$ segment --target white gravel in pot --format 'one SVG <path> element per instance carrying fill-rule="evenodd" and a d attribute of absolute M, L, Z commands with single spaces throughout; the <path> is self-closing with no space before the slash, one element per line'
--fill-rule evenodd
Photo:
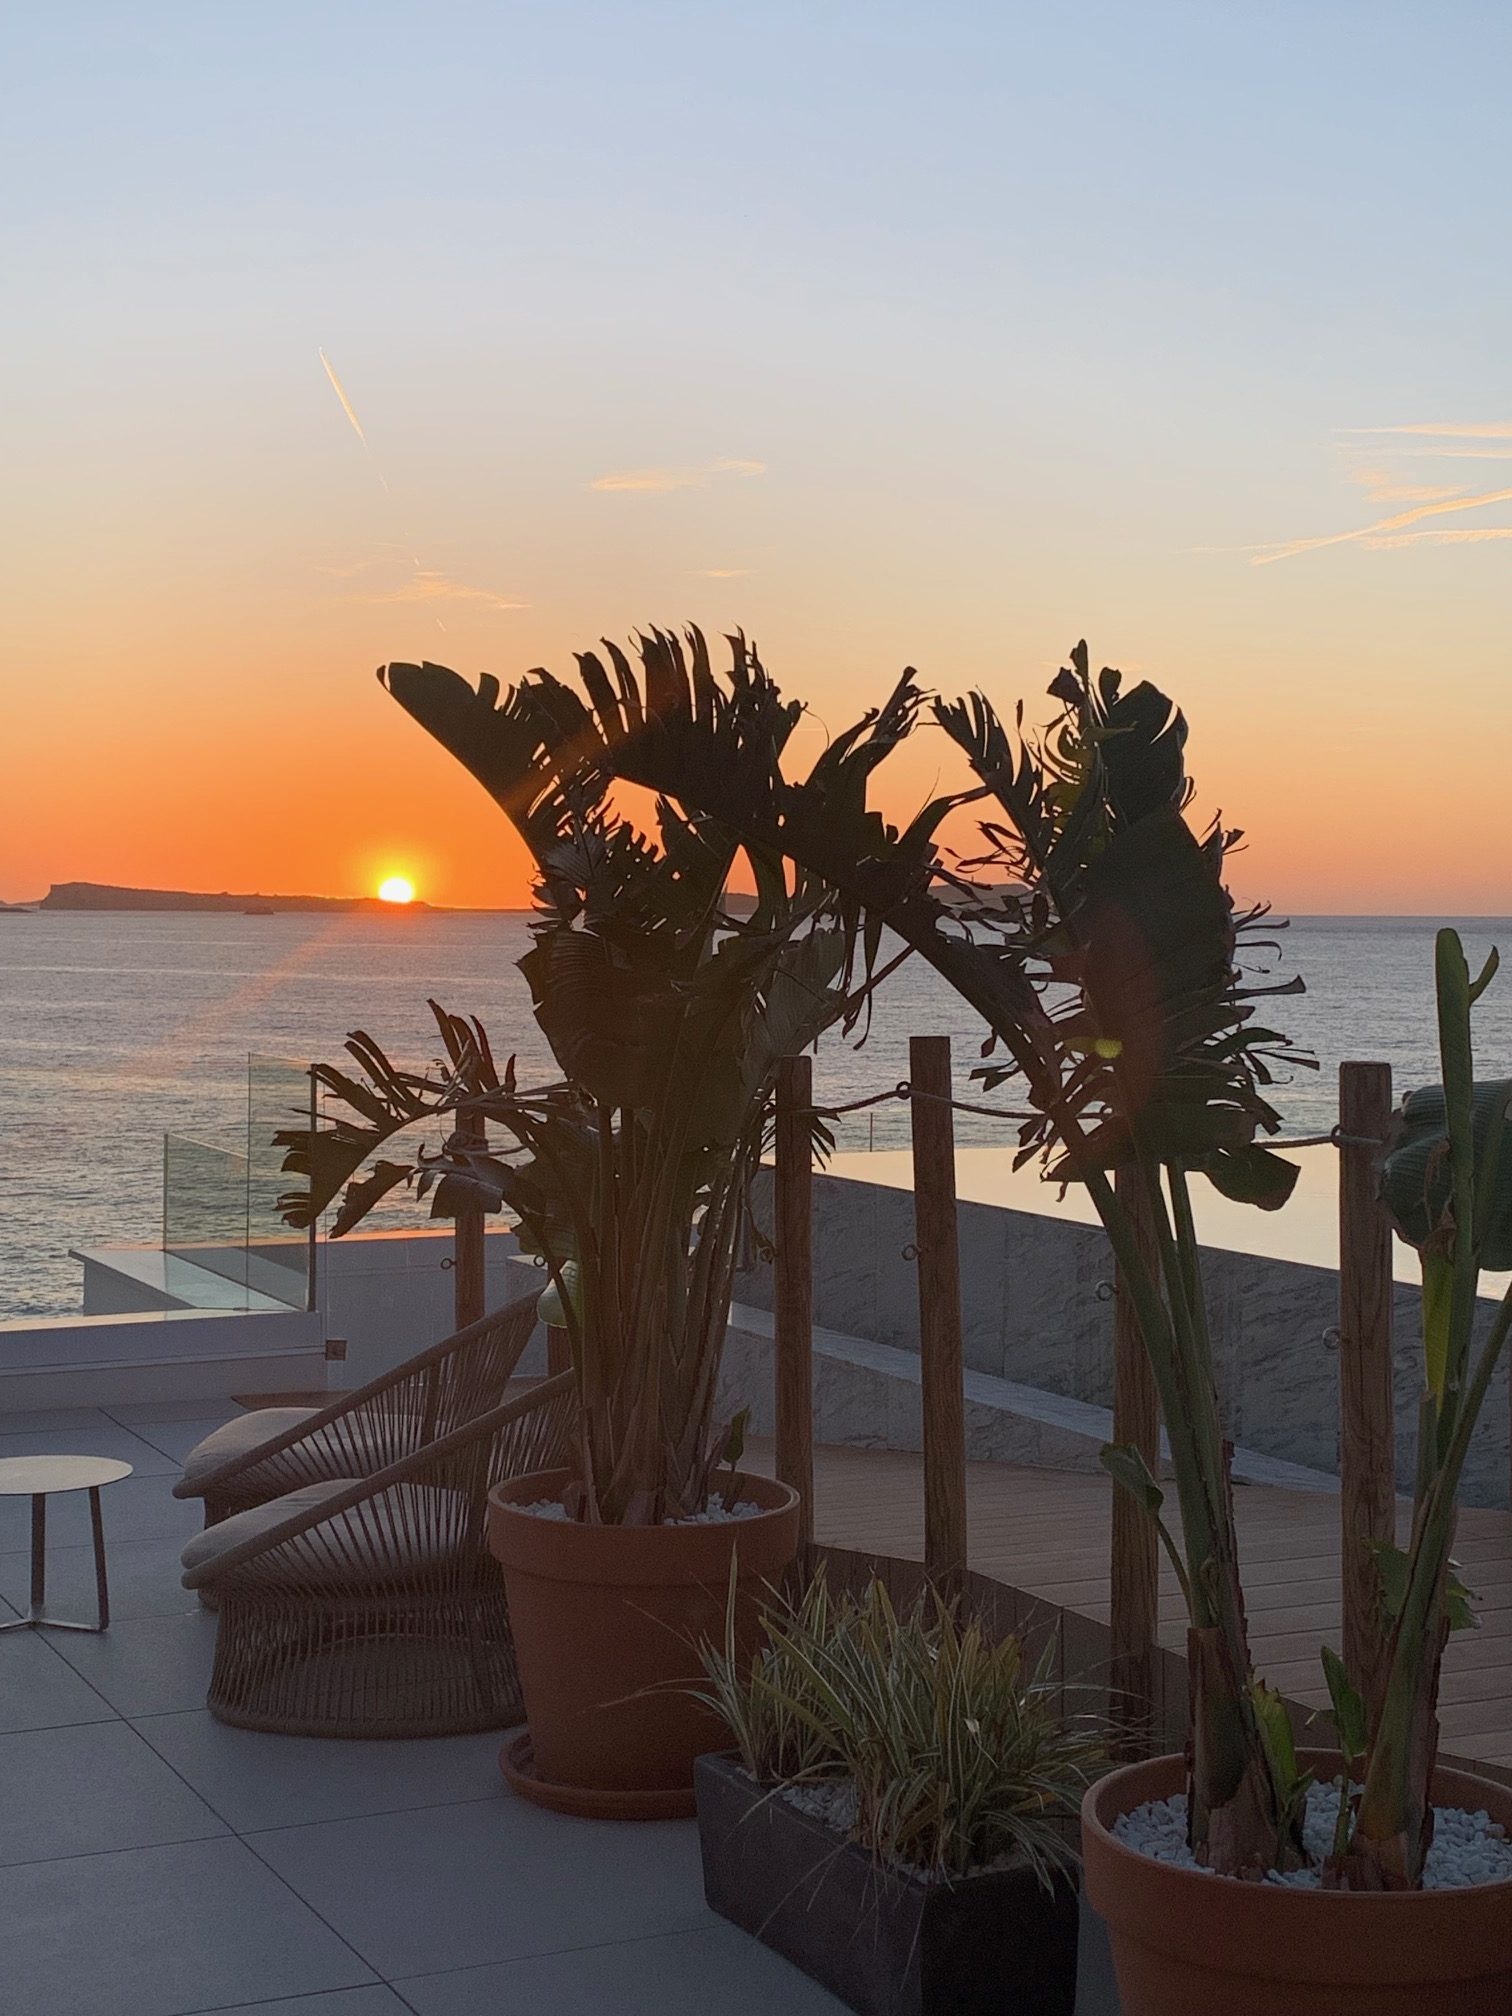
<path fill-rule="evenodd" d="M 752 1501 L 738 1500 L 727 1508 L 722 1495 L 716 1493 L 711 1496 L 704 1511 L 664 1522 L 668 1526 L 715 1525 L 735 1522 L 759 1515 L 764 1508 Z M 535 1501 L 514 1503 L 511 1509 L 541 1518 L 572 1523 L 567 1507 L 556 1498 Z"/>
<path fill-rule="evenodd" d="M 1512 1841 L 1486 1811 L 1435 1806 L 1434 1837 L 1425 1865 L 1423 1889 L 1439 1890 L 1512 1880 Z M 1123 1845 L 1159 1861 L 1206 1874 L 1217 1874 L 1196 1861 L 1187 1842 L 1187 1798 L 1183 1792 L 1164 1800 L 1148 1802 L 1119 1818 L 1110 1831 Z M 1321 1888 L 1321 1869 L 1331 1849 L 1338 1808 L 1338 1786 L 1316 1783 L 1308 1792 L 1302 1839 L 1309 1866 L 1291 1873 L 1270 1872 L 1265 1880 L 1278 1886 L 1306 1889 Z"/>
<path fill-rule="evenodd" d="M 830 1829 L 841 1839 L 853 1839 L 857 1818 L 857 1799 L 854 1784 L 850 1779 L 781 1784 L 775 1788 L 776 1796 L 785 1803 Z M 934 1882 L 941 1880 L 937 1872 L 897 1857 L 886 1857 L 886 1866 L 901 1873 Z M 972 1875 L 984 1874 L 1015 1866 L 1021 1859 L 1015 1851 L 1009 1850 L 989 1860 L 978 1863 L 968 1872 Z"/>
<path fill-rule="evenodd" d="M 784 1802 L 842 1834 L 848 1835 L 856 1823 L 857 1803 L 853 1783 L 849 1779 L 837 1781 L 787 1784 L 779 1787 L 779 1795 Z"/>

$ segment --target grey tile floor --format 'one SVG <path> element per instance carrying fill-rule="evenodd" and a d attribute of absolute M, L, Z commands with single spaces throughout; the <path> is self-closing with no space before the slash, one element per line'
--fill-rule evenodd
<path fill-rule="evenodd" d="M 114 1614 L 103 1637 L 41 1631 L 0 1635 L 0 2007 L 10 2016 L 532 2016 L 769 2016 L 829 2016 L 841 2006 L 784 1962 L 713 1915 L 703 1903 L 696 1833 L 690 1822 L 630 1826 L 563 1819 L 509 1796 L 497 1774 L 497 1736 L 388 1743 L 318 1742 L 225 1729 L 203 1710 L 216 1623 L 178 1583 L 178 1550 L 199 1521 L 168 1494 L 180 1457 L 215 1419 L 170 1405 L 0 1421 L 0 1451 L 99 1451 L 134 1462 L 137 1474 L 103 1493 Z M 59 1613 L 88 1615 L 93 1588 L 87 1534 L 66 1500 L 54 1500 L 49 1513 L 48 1600 Z M 25 1501 L 0 1502 L 0 1615 L 26 1602 Z M 1079 2016 L 1115 2016 L 1096 1928 L 1086 1945 Z"/>

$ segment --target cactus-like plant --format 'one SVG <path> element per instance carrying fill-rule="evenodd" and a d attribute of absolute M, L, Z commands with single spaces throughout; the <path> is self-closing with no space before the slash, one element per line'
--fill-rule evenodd
<path fill-rule="evenodd" d="M 1471 1011 L 1497 971 L 1496 952 L 1472 980 L 1458 932 L 1438 932 L 1434 960 L 1442 1085 L 1410 1093 L 1400 1108 L 1381 1176 L 1381 1197 L 1400 1237 L 1419 1252 L 1422 1274 L 1423 1372 L 1412 1527 L 1407 1546 L 1378 1549 L 1381 1615 L 1388 1632 L 1381 1698 L 1369 1704 L 1330 1667 L 1330 1683 L 1340 1724 L 1364 1727 L 1363 1780 L 1351 1821 L 1345 1801 L 1332 1879 L 1353 1888 L 1410 1888 L 1419 1884 L 1433 1829 L 1430 1789 L 1437 1748 L 1437 1703 L 1443 1654 L 1449 1632 L 1472 1623 L 1468 1596 L 1451 1562 L 1457 1496 L 1466 1456 L 1512 1322 L 1512 1287 L 1505 1293 L 1483 1338 L 1475 1336 L 1480 1272 L 1512 1270 L 1512 1080 L 1474 1081 Z"/>

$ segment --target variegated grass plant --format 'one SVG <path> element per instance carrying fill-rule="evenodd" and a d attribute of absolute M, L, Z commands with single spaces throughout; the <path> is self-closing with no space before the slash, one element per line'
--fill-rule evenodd
<path fill-rule="evenodd" d="M 977 1622 L 932 1591 L 901 1612 L 875 1578 L 860 1596 L 832 1594 L 821 1569 L 794 1600 L 773 1598 L 763 1617 L 763 1641 L 754 1662 L 738 1655 L 732 1601 L 724 1645 L 704 1647 L 704 1700 L 725 1720 L 747 1774 L 772 1791 L 801 1786 L 849 1787 L 850 1836 L 879 1863 L 913 1870 L 939 1881 L 955 1880 L 1010 1856 L 1026 1861 L 1046 1886 L 1074 1857 L 1069 1826 L 1087 1783 L 1106 1762 L 1098 1727 L 1092 1716 L 1065 1712 L 1066 1689 L 1051 1673 L 1050 1654 L 1031 1662 L 1017 1638 L 991 1639 Z"/>

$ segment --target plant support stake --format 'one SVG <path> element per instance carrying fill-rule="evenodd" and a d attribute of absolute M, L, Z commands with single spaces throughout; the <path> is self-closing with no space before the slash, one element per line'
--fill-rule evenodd
<path fill-rule="evenodd" d="M 806 1547 L 813 1539 L 812 1341 L 812 1064 L 807 1054 L 780 1058 L 777 1069 L 774 1198 L 775 1264 L 775 1413 L 777 1477 L 796 1491 L 800 1502 L 800 1547 Z"/>
<path fill-rule="evenodd" d="M 1374 1720 L 1384 1679 L 1386 1644 L 1376 1547 L 1395 1539 L 1395 1454 L 1392 1333 L 1393 1281 L 1390 1224 L 1376 1197 L 1382 1146 L 1389 1126 L 1392 1108 L 1392 1069 L 1385 1063 L 1344 1062 L 1339 1071 L 1340 1150 L 1340 1288 L 1339 1341 L 1343 1647 L 1345 1666 Z"/>
<path fill-rule="evenodd" d="M 454 1296 L 454 1329 L 461 1330 L 481 1319 L 486 1312 L 486 1217 L 480 1209 L 466 1208 L 457 1211 L 454 1221 L 453 1246 Z M 458 1115 L 457 1132 L 481 1146 L 486 1142 L 486 1128 L 476 1115 Z"/>
<path fill-rule="evenodd" d="M 920 1333 L 926 1572 L 944 1597 L 958 1597 L 963 1584 L 967 1552 L 963 1361 L 950 1039 L 946 1036 L 913 1036 L 910 1043 L 911 1119 Z"/>
<path fill-rule="evenodd" d="M 1154 1723 L 1158 1606 L 1158 1533 L 1152 1520 L 1127 1490 L 1114 1488 L 1111 1509 L 1110 1589 L 1111 1611 L 1110 1714 L 1118 1732 L 1117 1749 L 1121 1761 L 1135 1761 L 1150 1754 Z M 1115 1290 L 1113 1443 L 1136 1448 L 1153 1476 L 1160 1475 L 1158 1395 L 1137 1314 L 1125 1277 L 1119 1270 Z M 1115 1188 L 1149 1262 L 1154 1265 L 1154 1241 L 1147 1199 L 1137 1179 L 1119 1172 Z"/>

